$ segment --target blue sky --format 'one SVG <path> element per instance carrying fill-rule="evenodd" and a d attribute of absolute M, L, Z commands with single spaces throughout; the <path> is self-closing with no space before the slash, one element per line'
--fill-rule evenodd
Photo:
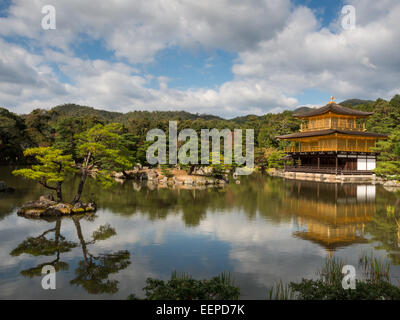
<path fill-rule="evenodd" d="M 379 97 L 388 98 L 399 91 L 399 70 L 392 65 L 399 65 L 398 55 L 394 54 L 399 37 L 396 15 L 400 9 L 398 1 L 386 0 L 383 8 L 371 0 L 346 1 L 342 0 L 251 0 L 247 1 L 207 0 L 200 3 L 193 0 L 164 2 L 159 0 L 139 1 L 115 1 L 112 7 L 98 1 L 82 4 L 76 0 L 60 0 L 55 2 L 56 30 L 43 30 L 40 23 L 45 15 L 40 11 L 47 2 L 43 0 L 2 0 L 0 6 L 0 105 L 17 112 L 28 112 L 34 108 L 50 108 L 58 104 L 73 102 L 100 108 L 125 112 L 135 110 L 186 110 L 192 112 L 216 114 L 227 118 L 250 113 L 262 114 L 290 109 L 303 105 L 323 105 L 332 94 L 339 100 L 354 98 L 375 99 Z M 340 27 L 342 6 L 350 4 L 354 6 L 357 16 L 357 27 L 351 32 Z"/>
<path fill-rule="evenodd" d="M 300 5 L 308 7 L 313 10 L 323 26 L 328 26 L 335 19 L 336 19 L 345 3 L 341 0 L 322 0 L 324 1 L 318 0 L 293 0 L 294 5 Z"/>

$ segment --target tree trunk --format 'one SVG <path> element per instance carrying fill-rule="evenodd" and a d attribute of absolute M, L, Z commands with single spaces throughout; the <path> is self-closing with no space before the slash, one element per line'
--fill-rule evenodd
<path fill-rule="evenodd" d="M 192 175 L 193 172 L 196 167 L 195 165 L 191 165 L 189 169 L 189 171 L 188 175 Z"/>
<path fill-rule="evenodd" d="M 62 190 L 61 185 L 62 187 L 62 182 L 58 182 L 57 185 L 56 189 L 57 199 L 58 202 L 62 202 L 63 201 L 62 194 Z"/>
<path fill-rule="evenodd" d="M 87 245 L 84 239 L 83 234 L 81 228 L 80 222 L 78 217 L 73 217 L 72 219 L 75 225 L 77 233 L 78 238 L 81 244 L 84 260 L 86 266 L 89 266 L 89 262 L 88 255 Z"/>
<path fill-rule="evenodd" d="M 82 174 L 80 182 L 78 188 L 77 192 L 72 202 L 72 204 L 75 204 L 80 201 L 81 196 L 83 191 L 83 189 L 87 176 L 88 172 L 88 168 L 91 157 L 91 152 L 89 152 L 86 159 L 84 167 L 82 169 Z"/>
<path fill-rule="evenodd" d="M 266 166 L 262 165 L 264 166 L 261 166 L 261 174 L 264 175 L 266 170 Z"/>
<path fill-rule="evenodd" d="M 58 261 L 60 257 L 60 253 L 59 242 L 61 234 L 61 218 L 57 218 L 55 230 L 55 244 L 58 249 L 57 250 L 57 257 L 56 261 Z"/>
<path fill-rule="evenodd" d="M 80 201 L 81 196 L 83 191 L 83 189 L 87 176 L 87 170 L 83 170 L 85 171 L 82 173 L 81 179 L 79 184 L 77 193 L 74 198 L 72 204 L 75 204 Z"/>
<path fill-rule="evenodd" d="M 125 179 L 131 179 L 131 177 L 128 173 L 127 174 L 125 170 L 122 170 L 122 174 L 124 175 Z"/>

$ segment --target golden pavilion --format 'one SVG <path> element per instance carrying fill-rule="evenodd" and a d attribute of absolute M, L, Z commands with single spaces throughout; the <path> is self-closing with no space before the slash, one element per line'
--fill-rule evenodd
<path fill-rule="evenodd" d="M 289 145 L 285 150 L 287 154 L 286 159 L 292 159 L 295 166 L 285 167 L 285 171 L 309 172 L 337 174 L 372 174 L 372 170 L 376 168 L 376 161 L 377 153 L 372 148 L 376 146 L 376 142 L 380 139 L 387 139 L 386 135 L 377 133 L 367 132 L 365 128 L 365 120 L 374 112 L 366 112 L 345 107 L 335 103 L 334 99 L 332 96 L 330 101 L 326 106 L 303 113 L 297 114 L 293 116 L 301 120 L 301 125 L 300 132 L 286 135 L 277 136 L 278 139 L 289 141 Z"/>

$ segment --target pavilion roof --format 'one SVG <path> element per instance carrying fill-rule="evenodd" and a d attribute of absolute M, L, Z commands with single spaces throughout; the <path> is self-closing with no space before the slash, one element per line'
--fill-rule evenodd
<path fill-rule="evenodd" d="M 361 131 L 340 130 L 338 129 L 328 129 L 326 130 L 321 130 L 304 132 L 300 132 L 289 134 L 277 136 L 275 136 L 279 139 L 285 139 L 302 138 L 320 136 L 330 135 L 335 133 L 351 135 L 370 137 L 385 138 L 388 136 L 384 134 L 383 134 Z"/>

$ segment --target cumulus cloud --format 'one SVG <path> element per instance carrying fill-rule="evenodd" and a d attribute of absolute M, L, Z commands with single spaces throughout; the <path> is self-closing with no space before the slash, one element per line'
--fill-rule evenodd
<path fill-rule="evenodd" d="M 53 32 L 47 32 L 41 29 L 40 22 L 42 18 L 41 9 L 48 2 L 44 0 L 14 0 L 7 18 L 0 19 L 0 34 L 10 36 L 24 36 L 38 40 L 43 44 L 64 49 L 77 41 L 82 33 L 86 33 L 95 38 L 104 40 L 108 48 L 115 51 L 116 57 L 123 57 L 134 63 L 150 62 L 156 52 L 171 45 L 176 45 L 188 48 L 199 46 L 237 51 L 254 46 L 260 40 L 272 37 L 277 30 L 284 25 L 286 19 L 290 13 L 290 0 L 253 0 L 245 2 L 224 0 L 216 1 L 211 0 L 199 1 L 191 0 L 187 1 L 173 0 L 128 1 L 124 0 L 82 2 L 78 0 L 59 0 L 55 5 L 57 16 L 57 30 Z"/>
<path fill-rule="evenodd" d="M 320 27 L 316 18 L 311 10 L 305 7 L 296 8 L 284 29 L 272 39 L 260 42 L 256 50 L 247 50 L 239 54 L 240 62 L 234 66 L 234 73 L 244 78 L 252 78 L 267 81 L 276 85 L 285 93 L 295 95 L 307 89 L 317 89 L 329 92 L 342 97 L 364 97 L 375 98 L 379 96 L 387 97 L 392 92 L 398 90 L 398 80 L 400 76 L 400 57 L 397 53 L 400 42 L 400 31 L 396 26 L 396 20 L 400 15 L 400 6 L 398 2 L 387 1 L 387 5 L 392 9 L 385 14 L 369 15 L 369 20 L 364 18 L 370 1 L 353 1 L 357 12 L 360 7 L 361 23 L 357 25 L 356 30 L 335 32 L 329 29 Z"/>
<path fill-rule="evenodd" d="M 114 0 L 105 2 L 62 0 L 56 2 L 57 30 L 41 30 L 41 7 L 47 4 L 44 0 L 14 0 L 8 10 L 7 16 L 0 18 L 0 104 L 18 112 L 27 112 L 36 107 L 48 108 L 60 103 L 73 102 L 111 110 L 128 111 L 135 109 L 160 110 L 182 109 L 193 112 L 217 114 L 228 117 L 250 113 L 259 114 L 293 108 L 298 104 L 296 96 L 309 89 L 321 90 L 343 98 L 388 98 L 399 91 L 400 65 L 400 31 L 396 26 L 400 11 L 400 4 L 394 0 L 385 0 L 384 6 L 371 0 L 356 0 L 348 2 L 356 7 L 357 25 L 355 30 L 348 31 L 340 29 L 340 17 L 323 29 L 311 8 L 301 6 L 295 7 L 289 0 L 213 1 L 165 1 L 161 0 L 141 1 Z M 233 79 L 213 88 L 190 88 L 185 90 L 169 87 L 170 79 L 146 73 L 144 66 L 154 61 L 160 51 L 175 47 L 190 51 L 199 50 L 222 50 L 237 53 L 237 58 L 232 67 Z M 106 60 L 93 60 L 77 55 L 73 49 L 84 44 L 87 38 L 101 41 L 113 57 Z"/>

